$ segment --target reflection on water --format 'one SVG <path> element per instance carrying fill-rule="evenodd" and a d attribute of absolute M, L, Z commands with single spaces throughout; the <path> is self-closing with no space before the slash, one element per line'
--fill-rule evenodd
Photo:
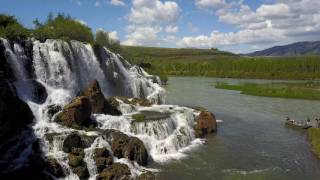
<path fill-rule="evenodd" d="M 284 117 L 289 116 L 295 119 L 306 119 L 308 116 L 312 118 L 320 115 L 320 101 L 297 100 L 277 98 L 258 97 L 239 94 L 238 92 L 218 89 L 214 88 L 213 83 L 220 81 L 225 81 L 230 83 L 249 82 L 257 82 L 257 80 L 242 80 L 232 79 L 206 78 L 171 77 L 167 89 L 167 102 L 172 104 L 191 105 L 189 106 L 197 105 L 206 107 L 217 115 L 217 119 L 223 120 L 216 135 L 209 137 L 205 145 L 189 153 L 189 156 L 185 159 L 173 162 L 161 167 L 160 179 L 175 179 L 192 180 L 196 179 L 249 180 L 299 180 L 303 179 L 318 180 L 320 176 L 320 161 L 312 154 L 305 131 L 301 131 L 284 127 Z M 264 80 L 258 82 L 270 82 Z"/>

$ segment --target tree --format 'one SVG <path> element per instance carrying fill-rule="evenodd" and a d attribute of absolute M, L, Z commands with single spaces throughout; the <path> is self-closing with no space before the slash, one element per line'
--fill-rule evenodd
<path fill-rule="evenodd" d="M 96 38 L 95 40 L 97 45 L 108 48 L 110 50 L 113 52 L 117 53 L 121 53 L 121 49 L 120 42 L 117 40 L 110 38 L 109 33 L 101 29 L 98 29 L 96 33 Z"/>

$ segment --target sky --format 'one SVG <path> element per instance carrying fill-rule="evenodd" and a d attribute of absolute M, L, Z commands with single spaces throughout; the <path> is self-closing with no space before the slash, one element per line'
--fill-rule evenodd
<path fill-rule="evenodd" d="M 50 12 L 54 14 L 63 13 L 71 16 L 89 26 L 94 32 L 98 29 L 103 29 L 109 32 L 114 39 L 119 39 L 123 45 L 132 45 L 189 48 L 216 48 L 237 53 L 245 53 L 263 49 L 277 45 L 283 45 L 300 41 L 313 41 L 320 40 L 320 0 L 0 0 L 0 13 L 14 15 L 21 23 L 30 28 L 34 27 L 32 21 L 37 18 L 41 21 L 45 20 Z"/>

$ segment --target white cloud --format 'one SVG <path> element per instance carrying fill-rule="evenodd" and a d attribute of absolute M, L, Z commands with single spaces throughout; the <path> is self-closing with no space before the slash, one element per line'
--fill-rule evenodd
<path fill-rule="evenodd" d="M 84 25 L 87 26 L 87 22 L 86 22 L 83 20 L 79 19 L 75 19 L 75 20 Z"/>
<path fill-rule="evenodd" d="M 109 33 L 109 37 L 114 40 L 119 40 L 118 33 L 116 31 L 112 31 L 110 32 Z"/>
<path fill-rule="evenodd" d="M 178 4 L 174 1 L 148 0 L 132 0 L 132 6 L 130 12 L 127 17 L 129 24 L 127 28 L 128 33 L 126 37 L 127 38 L 124 44 L 131 45 L 159 45 L 163 41 L 165 41 L 165 36 L 158 37 L 160 33 L 176 33 L 179 29 L 177 25 L 177 22 L 180 16 L 181 10 Z"/>
<path fill-rule="evenodd" d="M 254 48 L 271 45 L 277 43 L 288 43 L 303 40 L 320 40 L 320 26 L 319 22 L 320 18 L 320 1 L 316 0 L 279 0 L 273 3 L 265 4 L 261 4 L 255 11 L 241 1 L 237 3 L 230 3 L 230 1 L 220 0 L 194 0 L 197 7 L 214 12 L 216 16 L 218 16 L 220 22 L 235 25 L 239 30 L 232 32 L 223 33 L 217 32 L 213 32 L 209 35 L 201 35 L 182 38 L 177 44 L 178 46 L 209 47 L 225 47 L 237 45 L 245 45 Z"/>
<path fill-rule="evenodd" d="M 127 40 L 123 42 L 123 44 L 128 45 L 150 45 L 157 44 L 158 42 L 157 38 L 158 38 L 157 34 L 163 29 L 160 27 L 142 26 L 136 26 L 132 25 L 128 27 L 129 34 L 125 37 L 127 37 Z"/>
<path fill-rule="evenodd" d="M 110 2 L 108 2 L 112 5 L 117 6 L 125 6 L 125 2 L 124 4 L 123 0 L 110 0 Z"/>
<path fill-rule="evenodd" d="M 96 1 L 95 4 L 96 7 L 99 7 L 101 5 L 100 2 L 101 1 Z"/>
<path fill-rule="evenodd" d="M 180 14 L 180 8 L 176 2 L 172 1 L 167 1 L 163 2 L 159 0 L 133 0 L 133 7 L 131 8 L 131 12 L 128 17 L 128 19 L 131 23 L 138 24 L 153 23 L 157 21 L 157 22 L 164 23 L 171 23 L 176 22 Z"/>
<path fill-rule="evenodd" d="M 167 27 L 166 25 L 165 32 L 170 33 L 177 33 L 179 29 L 178 26 L 174 26 L 170 25 L 168 26 Z"/>

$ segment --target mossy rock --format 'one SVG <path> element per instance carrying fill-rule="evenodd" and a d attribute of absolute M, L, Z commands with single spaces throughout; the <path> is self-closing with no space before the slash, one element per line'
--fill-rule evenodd
<path fill-rule="evenodd" d="M 69 154 L 68 156 L 69 164 L 71 167 L 75 167 L 80 166 L 84 163 L 83 160 L 83 156 L 73 154 Z"/>
<path fill-rule="evenodd" d="M 146 116 L 145 115 L 141 113 L 136 113 L 138 114 L 133 114 L 132 117 L 135 123 L 136 122 L 145 122 L 146 120 Z"/>
<path fill-rule="evenodd" d="M 89 178 L 89 174 L 88 170 L 86 166 L 77 166 L 79 167 L 72 168 L 73 173 L 74 173 L 81 179 L 79 180 L 84 180 Z"/>
<path fill-rule="evenodd" d="M 130 175 L 131 175 L 130 171 L 127 165 L 118 163 L 114 163 L 113 165 L 109 166 L 106 168 L 98 175 L 97 180 L 113 180 L 117 179 L 128 180 L 130 179 Z"/>

